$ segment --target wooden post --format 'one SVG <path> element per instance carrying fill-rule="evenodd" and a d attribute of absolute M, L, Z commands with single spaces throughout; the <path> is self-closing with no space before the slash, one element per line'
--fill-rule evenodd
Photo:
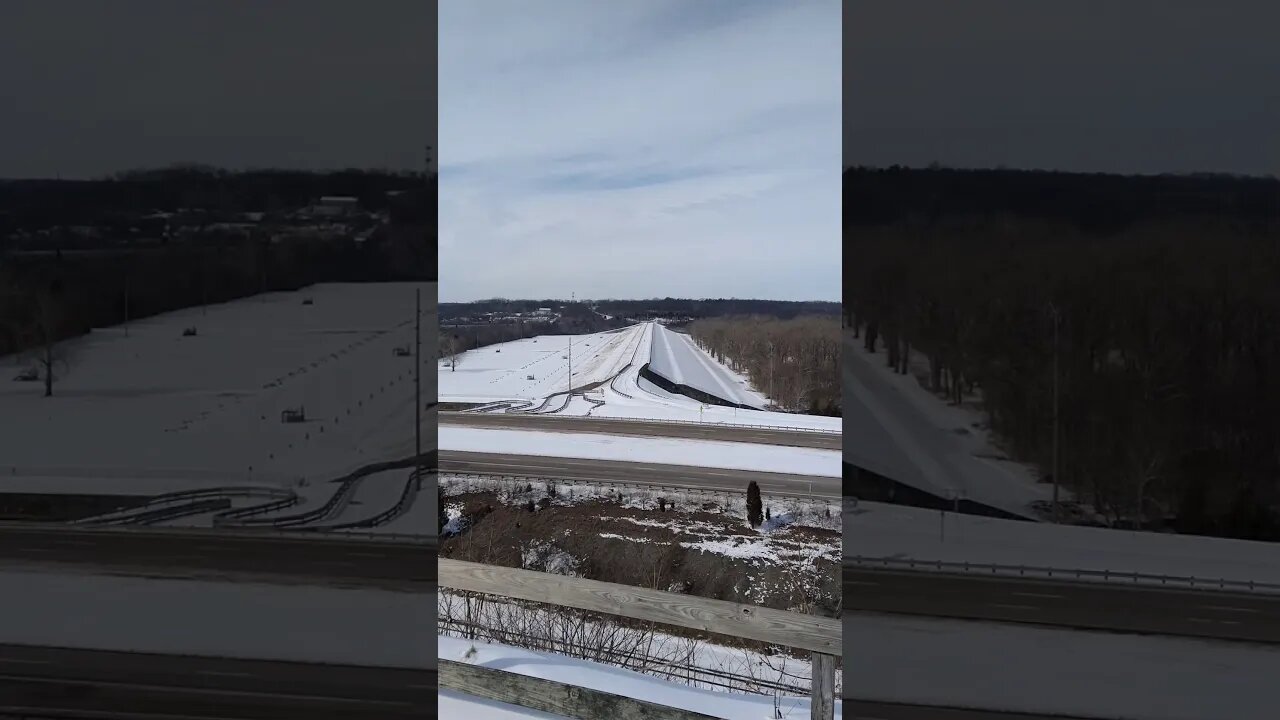
<path fill-rule="evenodd" d="M 811 720 L 834 720 L 834 698 L 835 656 L 814 652 L 811 656 Z"/>

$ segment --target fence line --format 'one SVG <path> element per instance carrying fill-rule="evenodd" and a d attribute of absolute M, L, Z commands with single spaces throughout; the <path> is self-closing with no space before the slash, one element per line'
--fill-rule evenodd
<path fill-rule="evenodd" d="M 751 640 L 810 651 L 812 672 L 811 719 L 830 720 L 834 717 L 834 676 L 836 659 L 842 656 L 840 620 L 592 580 L 441 558 L 437 560 L 438 587 L 494 595 L 566 607 Z M 450 686 L 441 660 L 440 685 L 469 693 L 468 687 L 487 692 L 492 686 L 471 678 L 451 677 L 460 684 Z M 492 683 L 501 680 L 507 690 L 522 686 L 522 681 L 487 676 Z M 528 707 L 521 695 L 513 695 L 509 702 Z M 612 709 L 616 717 L 658 717 L 653 715 L 626 715 Z M 705 716 L 674 714 L 663 717 L 684 718 Z M 566 695 L 566 687 L 557 683 L 560 695 Z M 586 711 L 599 712 L 599 708 L 588 707 Z M 588 714 L 573 717 L 601 717 Z M 550 710 L 568 715 L 565 710 Z"/>
<path fill-rule="evenodd" d="M 820 428 L 810 428 L 804 427 L 699 421 L 662 418 L 625 417 L 613 416 L 590 416 L 590 420 L 602 420 L 616 422 L 648 423 L 694 425 L 712 427 L 723 427 L 786 432 L 792 432 L 841 436 L 843 430 L 831 430 Z M 451 415 L 474 414 L 481 414 L 476 412 L 445 412 L 439 413 L 443 417 L 442 424 L 447 424 L 447 416 Z M 564 420 L 578 419 L 585 416 L 568 416 L 536 415 L 540 417 L 548 417 Z M 528 413 L 517 413 L 523 416 Z"/>
<path fill-rule="evenodd" d="M 1179 586 L 1192 589 L 1234 590 L 1248 592 L 1280 593 L 1280 584 L 1274 583 L 1188 576 L 1166 575 L 1126 571 L 1060 568 L 1044 566 L 1013 565 L 901 558 L 872 557 L 855 555 L 843 557 L 843 564 L 866 568 L 888 568 L 917 571 L 952 572 L 1002 577 L 1021 577 L 1030 576 L 1057 579 L 1070 579 L 1109 582 L 1125 582 L 1136 585 L 1153 586 Z"/>
<path fill-rule="evenodd" d="M 516 673 L 440 658 L 438 669 L 439 686 L 481 698 L 581 720 L 597 720 L 601 718 L 614 718 L 618 720 L 720 720 L 712 716 L 601 691 Z"/>

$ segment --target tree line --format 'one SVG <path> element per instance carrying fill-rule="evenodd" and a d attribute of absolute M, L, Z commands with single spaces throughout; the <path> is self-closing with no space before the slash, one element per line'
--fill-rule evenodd
<path fill-rule="evenodd" d="M 908 349 L 927 355 L 930 369 L 922 383 L 954 402 L 977 390 L 991 427 L 1013 455 L 1052 473 L 1056 404 L 1059 481 L 1116 524 L 1159 525 L 1168 522 L 1181 532 L 1280 540 L 1280 412 L 1280 284 L 1280 222 L 1253 223 L 1222 216 L 1160 217 L 1128 223 L 1123 230 L 1100 231 L 1055 218 L 1009 210 L 992 216 L 905 217 L 891 223 L 861 225 L 845 231 L 845 321 L 865 346 L 885 349 L 888 365 L 906 374 Z"/>
<path fill-rule="evenodd" d="M 753 316 L 704 319 L 693 321 L 687 329 L 695 341 L 718 361 L 747 376 L 753 386 L 770 397 L 782 410 L 825 415 L 840 415 L 842 394 L 840 357 L 841 329 L 836 316 L 811 316 L 782 319 L 774 317 Z"/>

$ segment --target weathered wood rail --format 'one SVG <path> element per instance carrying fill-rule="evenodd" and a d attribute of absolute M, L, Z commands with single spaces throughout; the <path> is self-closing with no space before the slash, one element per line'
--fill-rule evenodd
<path fill-rule="evenodd" d="M 437 566 L 439 587 L 488 594 L 578 609 L 806 650 L 811 653 L 811 720 L 834 720 L 834 671 L 843 651 L 840 620 L 586 579 L 440 558 Z M 627 720 L 634 718 L 667 718 L 671 720 L 703 720 L 709 716 L 597 691 L 488 668 L 440 660 L 440 688 L 584 720 L 606 716 Z"/>

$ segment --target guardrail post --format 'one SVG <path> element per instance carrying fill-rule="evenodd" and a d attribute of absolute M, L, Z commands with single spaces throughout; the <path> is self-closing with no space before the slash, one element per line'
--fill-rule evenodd
<path fill-rule="evenodd" d="M 835 656 L 814 652 L 811 656 L 811 720 L 834 720 L 834 702 Z"/>

